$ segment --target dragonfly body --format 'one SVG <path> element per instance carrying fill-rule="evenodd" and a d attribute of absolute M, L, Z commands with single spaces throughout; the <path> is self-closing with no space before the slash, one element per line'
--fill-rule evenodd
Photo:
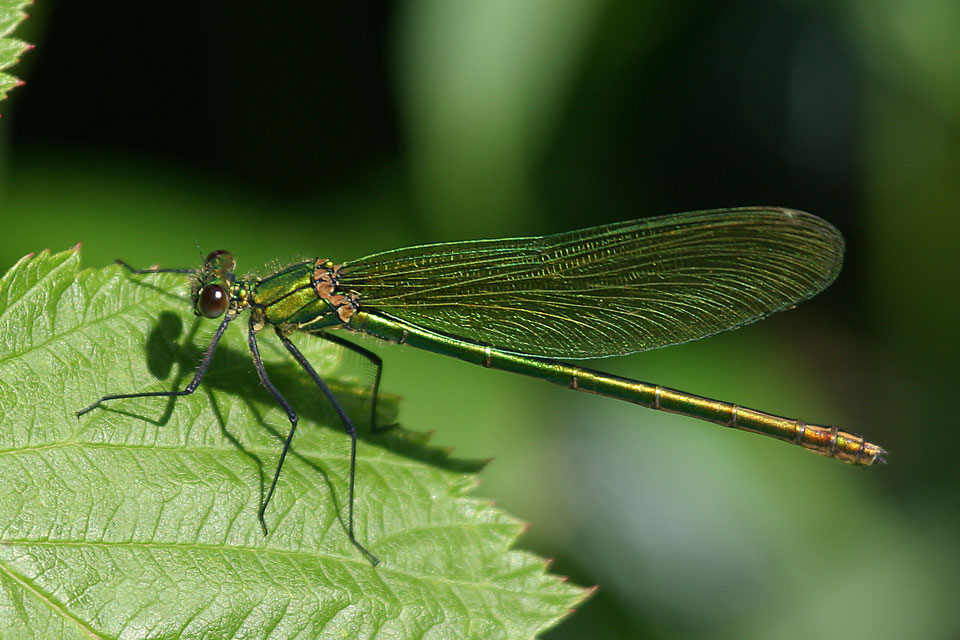
<path fill-rule="evenodd" d="M 374 353 L 336 335 L 339 328 L 453 357 L 478 365 L 540 378 L 556 384 L 783 440 L 853 465 L 867 466 L 883 461 L 884 449 L 851 433 L 568 364 L 559 360 L 621 355 L 696 339 L 752 322 L 813 296 L 835 279 L 842 261 L 843 239 L 834 227 L 811 214 L 774 207 L 697 212 L 621 223 L 548 236 L 424 245 L 380 253 L 340 264 L 324 258 L 300 261 L 266 277 L 236 277 L 234 257 L 223 250 L 211 253 L 199 269 L 129 269 L 136 273 L 170 271 L 193 275 L 193 301 L 197 315 L 223 319 L 193 381 L 182 391 L 110 395 L 77 413 L 82 415 L 107 400 L 135 397 L 187 395 L 197 387 L 229 322 L 249 311 L 249 346 L 261 381 L 286 412 L 291 424 L 272 482 L 258 513 L 266 534 L 265 514 L 298 422 L 295 411 L 272 384 L 259 356 L 256 335 L 269 326 L 334 407 L 352 440 L 348 534 L 351 542 L 374 563 L 378 561 L 353 535 L 356 428 L 331 391 L 288 337 L 293 331 L 307 332 L 355 351 L 375 365 L 371 424 L 373 428 L 382 362 Z"/>
<path fill-rule="evenodd" d="M 493 348 L 437 334 L 398 320 L 357 312 L 350 323 L 352 328 L 388 341 L 404 344 L 460 359 L 481 366 L 535 377 L 575 390 L 584 391 L 637 404 L 649 408 L 689 416 L 736 429 L 758 433 L 796 444 L 822 455 L 855 465 L 871 465 L 882 457 L 882 449 L 858 436 L 833 427 L 808 424 L 800 420 L 787 418 L 653 384 L 638 381 L 549 359 L 536 359 L 500 351 Z"/>

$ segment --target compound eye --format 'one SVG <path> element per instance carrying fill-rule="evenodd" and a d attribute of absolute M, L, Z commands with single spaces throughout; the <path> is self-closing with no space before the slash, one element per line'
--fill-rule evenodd
<path fill-rule="evenodd" d="M 232 272 L 235 268 L 235 260 L 230 252 L 223 250 L 215 250 L 207 255 L 205 262 L 208 265 L 212 265 L 216 267 L 224 268 L 228 271 Z"/>
<path fill-rule="evenodd" d="M 229 302 L 227 293 L 223 287 L 215 284 L 211 284 L 203 287 L 200 292 L 197 300 L 196 307 L 200 314 L 208 318 L 216 318 L 222 315 L 227 309 Z"/>

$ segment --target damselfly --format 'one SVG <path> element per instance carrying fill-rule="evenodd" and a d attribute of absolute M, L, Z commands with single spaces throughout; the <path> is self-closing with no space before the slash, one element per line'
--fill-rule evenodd
<path fill-rule="evenodd" d="M 431 244 L 383 252 L 340 264 L 323 257 L 300 261 L 266 277 L 236 277 L 234 256 L 224 250 L 212 251 L 198 269 L 136 269 L 120 262 L 135 274 L 171 272 L 191 275 L 195 314 L 222 319 L 192 381 L 181 391 L 107 395 L 77 413 L 83 415 L 109 399 L 191 395 L 205 376 L 216 348 L 229 323 L 248 310 L 248 343 L 260 381 L 287 414 L 290 425 L 271 483 L 257 513 L 266 536 L 265 516 L 299 420 L 295 411 L 271 382 L 258 351 L 257 334 L 270 325 L 282 344 L 331 403 L 351 440 L 347 535 L 354 546 L 375 564 L 379 561 L 354 536 L 354 496 L 357 429 L 333 393 L 288 336 L 296 330 L 312 334 L 356 352 L 377 367 L 371 395 L 374 429 L 382 362 L 376 354 L 337 335 L 334 330 L 368 334 L 389 342 L 409 345 L 487 367 L 544 379 L 553 383 L 784 440 L 853 465 L 867 466 L 883 461 L 884 450 L 854 434 L 832 427 L 816 425 L 560 362 L 553 358 L 582 359 L 616 356 L 690 341 L 748 324 L 814 296 L 833 281 L 841 268 L 844 238 L 833 226 L 812 214 L 779 208 L 745 208 L 687 213 L 612 224 L 546 236 Z"/>

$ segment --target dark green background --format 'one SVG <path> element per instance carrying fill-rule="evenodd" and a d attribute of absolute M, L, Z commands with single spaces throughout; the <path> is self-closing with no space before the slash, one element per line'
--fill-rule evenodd
<path fill-rule="evenodd" d="M 644 3 L 627 0 L 359 3 L 96 3 L 61 2 L 38 3 L 19 34 L 38 45 L 14 71 L 28 82 L 0 106 L 0 264 L 5 269 L 26 252 L 83 243 L 85 264 L 99 267 L 119 256 L 139 265 L 193 266 L 201 252 L 223 247 L 236 253 L 241 269 L 266 270 L 297 257 L 322 255 L 337 260 L 411 243 L 551 232 L 654 214 L 738 205 L 773 204 L 809 210 L 837 224 L 848 240 L 847 264 L 836 285 L 798 310 L 708 341 L 594 364 L 606 370 L 866 434 L 890 450 L 890 465 L 864 472 L 767 440 L 395 347 L 378 348 L 387 362 L 384 389 L 405 395 L 400 420 L 469 457 L 495 456 L 478 491 L 532 524 L 521 544 L 556 559 L 554 569 L 600 591 L 549 638 L 722 637 L 950 637 L 959 632 L 957 446 L 960 153 L 960 6 L 952 0 L 886 0 Z"/>

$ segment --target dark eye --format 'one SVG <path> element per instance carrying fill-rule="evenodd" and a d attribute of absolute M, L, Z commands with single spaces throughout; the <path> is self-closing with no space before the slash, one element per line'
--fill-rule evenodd
<path fill-rule="evenodd" d="M 196 306 L 199 313 L 208 318 L 217 318 L 225 312 L 229 303 L 227 293 L 222 286 L 211 284 L 203 287 L 200 292 L 197 301 Z"/>
<path fill-rule="evenodd" d="M 235 268 L 235 259 L 228 251 L 222 250 L 216 250 L 210 253 L 209 253 L 205 260 L 206 264 L 219 268 L 224 268 L 228 271 L 232 272 Z"/>

